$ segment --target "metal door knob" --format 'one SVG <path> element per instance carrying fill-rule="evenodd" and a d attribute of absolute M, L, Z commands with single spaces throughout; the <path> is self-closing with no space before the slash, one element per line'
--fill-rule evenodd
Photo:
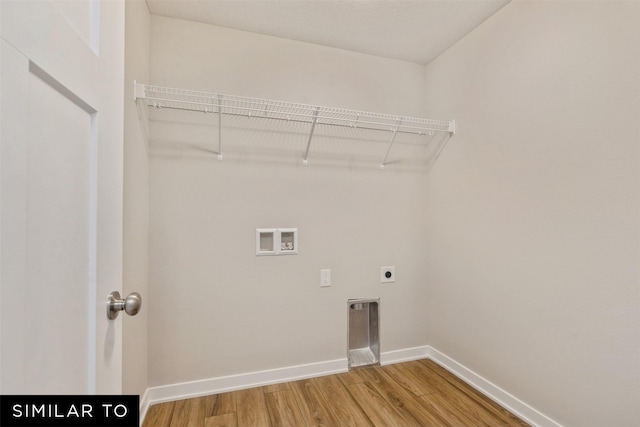
<path fill-rule="evenodd" d="M 139 293 L 135 292 L 129 294 L 126 299 L 122 299 L 118 291 L 114 291 L 108 296 L 107 309 L 107 317 L 112 320 L 117 318 L 120 311 L 124 311 L 131 316 L 136 315 L 140 310 L 142 302 L 142 299 Z"/>

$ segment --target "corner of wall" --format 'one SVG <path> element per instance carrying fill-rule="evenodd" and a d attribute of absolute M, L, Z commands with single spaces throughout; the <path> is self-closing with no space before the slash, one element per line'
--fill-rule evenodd
<path fill-rule="evenodd" d="M 640 212 L 638 124 L 640 57 L 638 53 L 640 6 L 637 2 L 556 2 L 514 1 L 508 5 L 427 66 L 425 77 L 428 114 L 453 114 L 461 127 L 429 175 L 427 223 L 429 236 L 426 254 L 430 292 L 425 318 L 430 344 L 566 425 L 631 425 L 639 417 L 637 385 L 640 379 L 637 295 L 640 253 L 638 216 Z"/>

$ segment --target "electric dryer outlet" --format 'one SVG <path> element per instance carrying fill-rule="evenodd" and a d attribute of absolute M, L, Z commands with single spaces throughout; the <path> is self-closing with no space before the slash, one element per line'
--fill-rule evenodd
<path fill-rule="evenodd" d="M 393 266 L 387 266 L 385 267 L 381 267 L 381 273 L 380 282 L 383 283 L 388 283 L 395 282 L 395 267 Z"/>

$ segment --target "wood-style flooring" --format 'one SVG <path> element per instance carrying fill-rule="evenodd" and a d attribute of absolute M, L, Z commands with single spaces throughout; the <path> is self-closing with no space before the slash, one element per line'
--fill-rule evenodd
<path fill-rule="evenodd" d="M 527 424 L 432 361 L 425 359 L 399 364 L 362 368 L 340 374 L 290 382 L 154 405 L 149 408 L 143 427 L 214 427 L 343 426 L 402 426 L 526 426 Z"/>

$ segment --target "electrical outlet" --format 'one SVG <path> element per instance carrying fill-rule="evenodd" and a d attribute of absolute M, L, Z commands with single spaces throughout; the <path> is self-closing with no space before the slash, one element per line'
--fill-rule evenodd
<path fill-rule="evenodd" d="M 387 266 L 385 267 L 381 267 L 381 273 L 380 282 L 383 283 L 388 283 L 395 282 L 395 267 L 393 266 Z"/>
<path fill-rule="evenodd" d="M 321 269 L 320 272 L 320 287 L 330 287 L 331 285 L 331 270 L 329 269 Z"/>

